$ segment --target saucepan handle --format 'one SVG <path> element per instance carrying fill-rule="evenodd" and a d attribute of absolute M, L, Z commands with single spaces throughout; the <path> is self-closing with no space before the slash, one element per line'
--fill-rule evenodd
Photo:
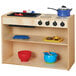
<path fill-rule="evenodd" d="M 51 9 L 57 11 L 57 9 L 53 8 L 49 8 L 49 7 L 46 9 Z"/>

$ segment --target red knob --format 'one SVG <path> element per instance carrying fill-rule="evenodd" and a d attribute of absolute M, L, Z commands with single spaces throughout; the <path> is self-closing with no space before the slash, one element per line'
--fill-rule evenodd
<path fill-rule="evenodd" d="M 23 10 L 23 13 L 27 13 L 27 11 L 25 10 Z"/>

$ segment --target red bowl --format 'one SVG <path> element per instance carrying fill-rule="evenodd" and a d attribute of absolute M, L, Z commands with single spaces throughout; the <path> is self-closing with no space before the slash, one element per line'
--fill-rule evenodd
<path fill-rule="evenodd" d="M 19 51 L 18 54 L 18 56 L 21 61 L 21 62 L 25 62 L 29 61 L 29 60 L 31 56 L 31 53 L 33 52 L 26 50 L 22 50 L 24 51 Z"/>

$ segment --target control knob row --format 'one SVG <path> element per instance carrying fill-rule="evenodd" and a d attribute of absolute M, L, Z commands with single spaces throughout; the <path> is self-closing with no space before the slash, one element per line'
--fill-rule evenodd
<path fill-rule="evenodd" d="M 65 24 L 63 21 L 60 23 L 60 27 L 61 25 L 62 27 L 66 25 Z M 50 25 L 50 23 L 51 22 L 47 21 L 45 23 L 46 26 Z M 55 20 L 53 23 L 53 26 L 57 26 L 57 22 Z M 38 21 L 38 25 L 42 25 L 42 21 L 40 21 L 42 20 Z"/>

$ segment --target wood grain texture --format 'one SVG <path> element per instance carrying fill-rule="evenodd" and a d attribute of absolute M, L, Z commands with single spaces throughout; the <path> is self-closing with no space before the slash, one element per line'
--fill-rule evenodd
<path fill-rule="evenodd" d="M 3 63 L 9 63 L 13 64 L 26 65 L 37 66 L 44 67 L 55 68 L 59 69 L 58 68 L 62 69 L 66 69 L 67 67 L 67 62 L 68 64 L 67 59 L 67 55 L 68 51 L 67 50 L 67 46 L 61 46 L 61 49 L 60 46 L 54 46 L 56 45 L 52 46 L 54 45 L 48 45 L 42 44 L 44 45 L 40 44 L 35 44 L 29 43 L 31 44 L 26 43 L 14 42 L 13 45 L 13 52 L 14 50 L 13 57 L 14 57 L 12 60 L 12 56 L 9 60 L 9 58 Z M 44 62 L 44 58 L 42 57 L 44 57 L 43 52 L 45 51 L 52 51 L 58 53 L 60 57 L 59 58 L 59 59 L 55 64 L 51 65 L 52 64 L 48 65 Z M 31 50 L 32 51 L 32 55 L 30 60 L 28 60 L 30 61 L 26 63 L 25 61 L 25 63 L 21 63 L 21 62 L 18 57 L 18 51 L 22 51 L 20 50 Z"/>
<path fill-rule="evenodd" d="M 14 42 L 19 42 L 30 43 L 43 44 L 58 45 L 64 46 L 68 46 L 67 39 L 64 39 L 62 42 L 56 43 L 44 41 L 45 36 L 37 36 L 29 35 L 30 39 L 13 39 L 14 35 L 13 36 L 9 36 L 9 35 L 4 39 L 6 40 Z"/>
<path fill-rule="evenodd" d="M 12 45 L 13 47 L 12 42 L 8 41 L 5 40 L 5 36 L 9 36 L 7 35 L 11 33 L 12 35 L 12 29 L 10 29 L 4 25 L 2 25 L 2 57 L 3 61 L 7 59 L 8 58 L 13 55 L 13 50 Z"/>
<path fill-rule="evenodd" d="M 70 17 L 63 18 L 56 16 L 58 15 L 52 14 L 47 15 L 49 14 L 41 14 L 40 16 L 36 17 L 21 17 L 11 16 L 7 16 L 7 14 L 6 14 L 2 16 L 3 18 L 3 24 L 11 24 L 15 25 L 13 24 L 18 25 L 24 25 L 25 27 L 25 25 L 29 26 L 33 26 L 44 27 L 51 27 L 56 28 L 54 27 L 58 28 L 68 28 L 67 22 Z M 66 26 L 62 27 L 60 25 L 60 23 L 64 21 L 65 25 Z M 50 22 L 50 25 L 48 26 L 46 26 L 45 22 L 48 21 Z M 38 25 L 38 21 L 42 20 L 40 21 L 42 21 L 42 25 L 40 25 L 42 26 Z M 53 26 L 53 22 L 56 21 L 57 22 L 57 26 Z"/>
<path fill-rule="evenodd" d="M 75 53 L 74 47 L 75 49 L 74 40 L 74 15 L 72 15 L 69 17 L 65 19 L 62 19 L 58 18 L 59 23 L 64 20 L 67 24 L 67 28 L 62 28 L 58 27 L 58 28 L 49 27 L 41 26 L 43 27 L 38 27 L 35 23 L 35 19 L 40 19 L 38 18 L 32 18 L 16 17 L 7 17 L 7 14 L 6 14 L 2 16 L 2 48 L 3 48 L 2 50 L 3 58 L 2 62 L 8 64 L 26 65 L 33 66 L 43 67 L 50 68 L 63 69 L 67 69 L 67 70 L 71 68 L 71 67 L 74 62 L 74 51 Z M 51 51 L 56 52 L 59 56 L 59 57 L 56 63 L 54 64 L 47 64 L 44 62 L 43 53 L 45 51 Z M 24 63 L 23 63 L 19 60 L 18 55 L 18 51 L 22 51 L 20 50 L 30 50 L 32 51 L 32 55 L 30 60 L 28 61 L 30 62 Z M 53 43 L 45 42 L 41 39 L 48 36 L 58 36 L 63 38 L 64 40 L 63 42 L 59 43 Z M 15 35 L 28 35 L 32 38 L 30 39 L 28 40 L 30 41 L 22 40 L 15 40 L 11 38 Z M 29 27 L 32 23 L 32 25 L 37 26 L 37 27 L 33 28 L 27 28 L 13 27 L 9 27 L 8 24 L 24 25 L 24 26 L 28 25 Z M 48 17 L 43 17 L 44 20 L 48 20 Z M 56 17 L 53 19 L 54 20 Z M 59 24 L 58 25 L 59 27 Z"/>
<path fill-rule="evenodd" d="M 75 33 L 75 29 L 74 31 L 75 28 L 74 23 L 74 14 L 69 20 L 68 26 L 69 24 L 68 35 L 68 44 L 69 42 L 68 48 L 69 54 L 68 52 L 69 56 L 69 60 L 68 58 L 69 64 L 68 65 L 68 69 L 71 68 L 71 67 L 73 64 L 75 60 L 75 35 L 74 37 Z"/>

